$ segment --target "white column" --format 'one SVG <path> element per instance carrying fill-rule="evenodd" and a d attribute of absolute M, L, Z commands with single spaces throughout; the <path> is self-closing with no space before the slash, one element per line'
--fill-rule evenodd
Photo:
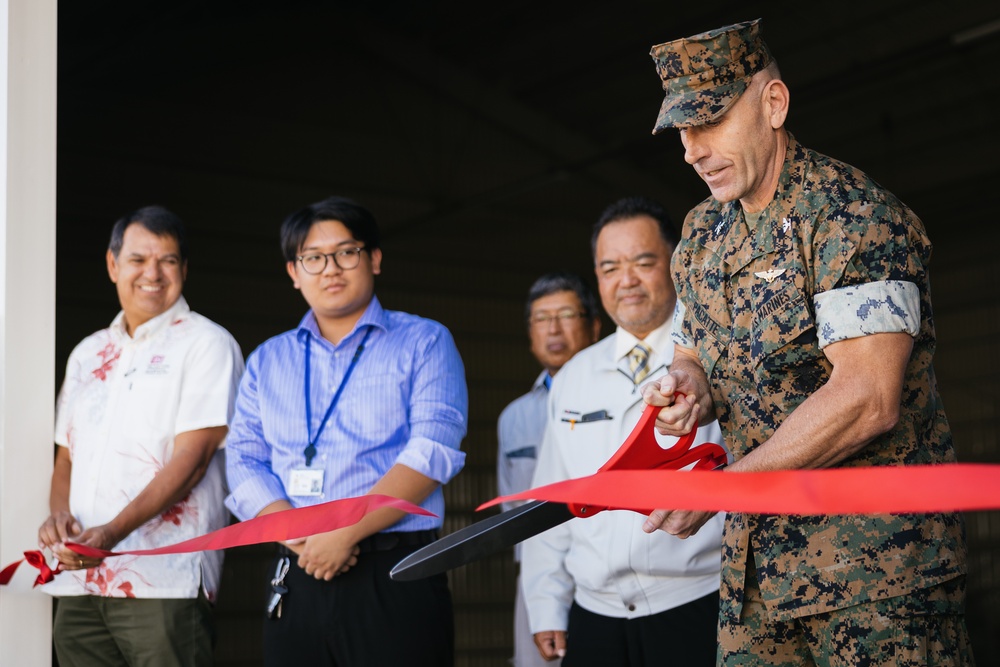
<path fill-rule="evenodd" d="M 0 189 L 0 410 L 0 567 L 19 558 L 24 550 L 37 547 L 37 527 L 47 515 L 49 481 L 52 467 L 55 331 L 55 248 L 57 0 L 0 0 Z M 37 571 L 23 563 L 10 586 L 0 588 L 0 661 L 5 665 L 50 665 L 51 599 L 31 587 Z"/>

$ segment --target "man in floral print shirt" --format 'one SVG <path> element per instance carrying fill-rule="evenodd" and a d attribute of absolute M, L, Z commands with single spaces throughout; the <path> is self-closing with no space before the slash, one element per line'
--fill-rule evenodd
<path fill-rule="evenodd" d="M 108 327 L 86 338 L 72 352 L 58 401 L 55 436 L 57 446 L 50 496 L 51 515 L 39 528 L 40 545 L 50 550 L 64 572 L 44 589 L 59 598 L 53 632 L 55 648 L 61 667 L 81 665 L 210 665 L 214 632 L 211 609 L 221 570 L 222 552 L 102 559 L 82 558 L 62 545 L 69 540 L 103 549 L 131 550 L 153 548 L 184 540 L 226 526 L 221 449 L 243 365 L 240 347 L 226 330 L 190 310 L 181 294 L 187 270 L 185 237 L 181 220 L 161 207 L 145 207 L 115 222 L 107 255 L 107 268 L 123 309 Z"/>

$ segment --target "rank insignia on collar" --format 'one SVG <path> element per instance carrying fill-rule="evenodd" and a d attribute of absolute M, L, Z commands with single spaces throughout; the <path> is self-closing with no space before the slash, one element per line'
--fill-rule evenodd
<path fill-rule="evenodd" d="M 776 278 L 784 273 L 786 269 L 772 269 L 765 271 L 755 272 L 754 274 L 756 277 L 764 279 L 767 283 L 771 283 Z"/>

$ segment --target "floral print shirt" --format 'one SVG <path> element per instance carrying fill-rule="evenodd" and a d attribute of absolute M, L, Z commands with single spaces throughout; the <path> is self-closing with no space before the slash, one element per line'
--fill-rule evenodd
<path fill-rule="evenodd" d="M 69 448 L 71 458 L 70 509 L 84 529 L 109 522 L 149 484 L 171 457 L 176 434 L 228 424 L 244 361 L 238 344 L 225 329 L 191 311 L 183 297 L 166 312 L 138 327 L 131 338 L 126 332 L 121 312 L 109 327 L 86 338 L 72 351 L 56 409 L 55 443 Z M 43 590 L 57 596 L 88 595 L 145 598 L 195 598 L 202 585 L 211 601 L 217 591 L 223 552 L 204 552 L 191 554 L 111 557 L 93 569 L 63 572 Z M 155 548 L 189 539 L 228 525 L 221 446 L 204 477 L 184 499 L 138 528 L 113 548 L 117 551 Z"/>

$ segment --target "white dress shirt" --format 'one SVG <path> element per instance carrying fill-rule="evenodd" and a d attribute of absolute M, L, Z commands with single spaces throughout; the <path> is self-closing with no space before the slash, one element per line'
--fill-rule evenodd
<path fill-rule="evenodd" d="M 526 541 L 522 551 L 522 585 L 527 602 L 532 632 L 567 629 L 568 613 L 574 599 L 584 609 L 607 617 L 634 618 L 655 614 L 687 603 L 719 590 L 723 517 L 717 514 L 695 535 L 683 541 L 660 530 L 648 535 L 640 529 L 645 516 L 629 511 L 606 511 L 589 518 L 575 518 Z M 549 419 L 532 485 L 537 486 L 594 474 L 623 443 L 645 409 L 640 387 L 633 385 L 626 355 L 639 340 L 620 328 L 614 334 L 577 354 L 554 378 L 548 406 Z M 650 372 L 642 385 L 666 374 L 673 354 L 669 321 L 642 340 L 650 349 Z M 723 443 L 717 422 L 699 428 L 695 444 L 708 442 Z M 606 410 L 609 419 L 581 422 L 581 415 Z M 677 439 L 661 436 L 657 438 L 666 448 Z"/>

